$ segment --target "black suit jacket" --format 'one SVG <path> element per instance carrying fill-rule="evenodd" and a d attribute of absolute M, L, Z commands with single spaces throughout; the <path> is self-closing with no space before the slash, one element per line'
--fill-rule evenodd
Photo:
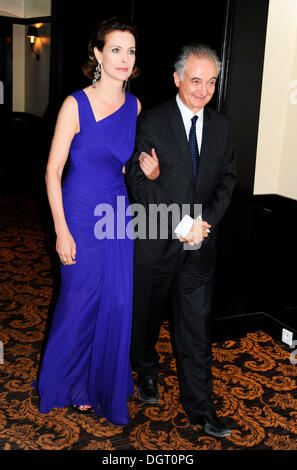
<path fill-rule="evenodd" d="M 199 162 L 197 182 L 194 184 L 191 154 L 181 114 L 175 98 L 139 115 L 138 122 L 135 150 L 131 159 L 125 165 L 127 182 L 134 202 L 142 203 L 148 209 L 148 204 L 169 204 L 189 205 L 188 215 L 194 216 L 194 204 L 202 204 L 202 218 L 211 224 L 211 233 L 202 243 L 200 249 L 191 251 L 190 255 L 197 269 L 205 272 L 212 268 L 215 257 L 215 247 L 216 229 L 224 214 L 230 202 L 236 181 L 234 159 L 234 151 L 229 118 L 209 108 L 204 108 L 204 116 L 202 145 Z M 176 269 L 186 253 L 181 242 L 171 237 L 171 231 L 176 227 L 176 220 L 169 219 L 169 240 L 159 239 L 155 240 L 135 238 L 135 262 L 141 265 L 153 266 L 166 270 Z M 140 167 L 138 160 L 141 150 L 151 154 L 151 148 L 155 148 L 159 160 L 160 170 L 160 177 L 153 181 L 146 178 Z M 147 217 L 147 224 L 151 222 Z"/>

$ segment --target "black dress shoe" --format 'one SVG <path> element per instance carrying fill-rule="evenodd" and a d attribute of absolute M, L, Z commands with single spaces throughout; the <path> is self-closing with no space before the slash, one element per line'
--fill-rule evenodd
<path fill-rule="evenodd" d="M 220 420 L 216 414 L 215 410 L 211 408 L 206 414 L 199 416 L 189 416 L 189 421 L 190 419 L 191 424 L 196 425 L 202 426 L 205 432 L 210 435 L 217 437 L 222 437 L 226 436 L 231 435 L 231 430 Z"/>
<path fill-rule="evenodd" d="M 158 403 L 159 399 L 159 391 L 156 377 L 145 375 L 146 376 L 141 376 L 139 380 L 138 397 L 143 401 L 149 404 L 154 404 Z"/>

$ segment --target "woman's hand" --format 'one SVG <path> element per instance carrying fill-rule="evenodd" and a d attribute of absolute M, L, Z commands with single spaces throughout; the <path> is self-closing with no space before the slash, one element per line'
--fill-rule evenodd
<path fill-rule="evenodd" d="M 62 264 L 64 264 L 71 265 L 76 263 L 75 259 L 76 255 L 76 245 L 72 236 L 69 231 L 64 233 L 59 233 L 57 234 L 56 245 L 56 250 L 60 258 Z"/>
<path fill-rule="evenodd" d="M 150 180 L 154 180 L 158 178 L 160 174 L 159 161 L 154 148 L 153 150 L 152 148 L 152 154 L 150 155 L 145 152 L 141 152 L 139 159 L 140 166 L 146 177 L 150 179 Z"/>

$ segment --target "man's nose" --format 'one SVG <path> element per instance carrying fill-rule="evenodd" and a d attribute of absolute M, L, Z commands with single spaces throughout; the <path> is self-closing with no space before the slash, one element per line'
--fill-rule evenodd
<path fill-rule="evenodd" d="M 201 82 L 198 85 L 198 89 L 200 93 L 204 96 L 207 94 L 207 88 L 205 83 Z"/>

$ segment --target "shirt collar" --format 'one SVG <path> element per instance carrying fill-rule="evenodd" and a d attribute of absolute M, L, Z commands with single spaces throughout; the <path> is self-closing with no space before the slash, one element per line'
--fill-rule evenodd
<path fill-rule="evenodd" d="M 182 101 L 179 96 L 179 94 L 177 94 L 176 97 L 177 104 L 179 108 L 184 122 L 190 122 L 194 114 Z M 201 124 L 203 124 L 204 107 L 195 115 L 197 115 Z"/>

